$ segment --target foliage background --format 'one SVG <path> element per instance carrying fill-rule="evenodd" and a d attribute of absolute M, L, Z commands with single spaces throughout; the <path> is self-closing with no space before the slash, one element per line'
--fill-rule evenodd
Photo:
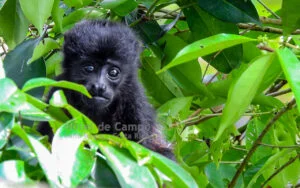
<path fill-rule="evenodd" d="M 300 29 L 299 0 L 247 0 L 243 1 L 225 0 L 101 0 L 0 0 L 0 23 L 1 55 L 0 62 L 4 68 L 1 73 L 0 88 L 0 175 L 2 185 L 13 185 L 17 183 L 33 185 L 45 181 L 52 186 L 129 187 L 272 187 L 299 186 L 300 172 L 299 118 L 300 86 Z M 176 159 L 176 163 L 121 137 L 97 134 L 97 126 L 86 117 L 68 104 L 61 90 L 55 93 L 49 104 L 42 102 L 43 95 L 53 86 L 73 89 L 89 95 L 83 86 L 63 81 L 57 82 L 50 79 L 61 73 L 61 65 L 62 55 L 60 51 L 63 41 L 63 33 L 81 19 L 107 19 L 124 22 L 134 29 L 143 43 L 144 49 L 141 58 L 140 79 L 146 89 L 149 100 L 157 110 L 158 120 L 162 125 L 167 139 L 174 144 Z M 48 121 L 56 132 L 52 146 L 35 129 L 39 121 Z M 74 118 L 70 119 L 63 114 L 63 110 L 68 110 Z M 84 147 L 88 143 L 89 148 Z"/>

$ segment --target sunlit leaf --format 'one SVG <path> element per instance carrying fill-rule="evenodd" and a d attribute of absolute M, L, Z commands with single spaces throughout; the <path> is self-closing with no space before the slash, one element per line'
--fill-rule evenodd
<path fill-rule="evenodd" d="M 58 181 L 59 182 L 57 170 L 58 169 L 54 159 L 48 149 L 37 140 L 29 135 L 27 136 L 33 148 L 37 158 L 50 184 L 54 186 L 55 185 L 59 185 Z"/>
<path fill-rule="evenodd" d="M 89 5 L 92 1 L 93 3 L 93 0 L 64 0 L 64 3 L 70 7 L 74 7 L 78 8 Z"/>
<path fill-rule="evenodd" d="M 91 97 L 86 88 L 82 85 L 74 83 L 67 81 L 57 81 L 47 78 L 35 78 L 26 82 L 21 90 L 25 92 L 38 87 L 51 86 L 59 87 L 69 89 L 80 92 L 81 93 L 89 97 Z"/>
<path fill-rule="evenodd" d="M 85 140 L 85 136 L 88 132 L 81 118 L 79 118 L 70 121 L 60 127 L 56 132 L 53 139 L 52 148 L 52 154 L 54 158 L 58 168 L 58 174 L 61 179 L 63 184 L 68 187 L 75 187 L 87 177 L 91 172 L 91 170 L 95 161 L 94 154 L 92 151 L 84 147 L 83 141 Z"/>
<path fill-rule="evenodd" d="M 116 7 L 130 0 L 103 0 L 100 5 L 104 8 L 107 9 L 111 9 Z"/>
<path fill-rule="evenodd" d="M 191 175 L 181 167 L 173 161 L 159 154 L 147 149 L 136 143 L 132 142 L 130 142 L 126 147 L 128 148 L 132 155 L 133 155 L 138 159 L 140 159 L 140 163 L 149 163 L 153 165 L 159 172 L 167 176 L 162 178 L 167 182 L 170 182 L 172 186 L 179 187 L 187 187 L 191 188 L 194 187 L 198 187 L 195 181 Z"/>
<path fill-rule="evenodd" d="M 160 71 L 158 73 L 162 72 L 170 68 L 180 64 L 184 63 L 202 56 L 204 56 L 235 45 L 244 43 L 246 42 L 255 41 L 255 39 L 253 39 L 241 36 L 229 34 L 218 34 L 195 42 L 187 46 L 181 50 L 171 62 Z"/>
<path fill-rule="evenodd" d="M 64 10 L 59 7 L 61 6 L 59 6 L 61 1 L 59 0 L 54 0 L 53 7 L 51 13 L 52 18 L 53 16 L 53 21 L 55 22 L 55 26 L 56 26 L 58 31 L 61 32 L 62 32 L 62 21 L 64 13 Z"/>
<path fill-rule="evenodd" d="M 9 138 L 11 129 L 13 127 L 14 121 L 14 115 L 9 113 L 1 112 L 0 115 L 0 149 L 2 149 L 6 144 Z"/>
<path fill-rule="evenodd" d="M 234 124 L 246 110 L 256 94 L 259 87 L 265 74 L 272 63 L 275 55 L 265 55 L 256 59 L 242 74 L 231 86 L 228 97 L 222 116 L 219 129 L 215 139 L 218 140 L 226 129 L 230 126 Z"/>
<path fill-rule="evenodd" d="M 70 114 L 71 114 L 73 118 L 77 118 L 81 117 L 83 118 L 83 122 L 85 126 L 86 129 L 90 131 L 89 132 L 94 134 L 97 133 L 98 133 L 98 129 L 95 123 L 89 118 L 78 110 L 73 107 L 74 106 L 69 105 L 66 96 L 63 94 L 62 90 L 58 90 L 53 93 L 53 95 L 50 100 L 50 104 L 53 106 L 67 109 Z"/>
<path fill-rule="evenodd" d="M 0 36 L 3 36 L 4 40 L 11 50 L 12 49 L 24 39 L 26 35 L 26 31 L 28 30 L 28 21 L 25 17 L 21 9 L 20 4 L 18 0 L 8 0 L 0 10 L 0 21 L 1 25 L 0 30 Z"/>
<path fill-rule="evenodd" d="M 300 1 L 296 0 L 284 0 L 282 1 L 281 16 L 283 28 L 283 31 L 285 35 L 287 35 L 296 30 L 300 28 L 300 16 L 298 7 L 300 7 Z"/>
<path fill-rule="evenodd" d="M 52 8 L 54 0 L 20 0 L 21 7 L 24 13 L 28 20 L 30 20 L 33 24 L 38 30 L 40 35 L 41 35 L 43 30 L 43 26 L 48 17 L 51 15 Z"/>
<path fill-rule="evenodd" d="M 103 153 L 107 159 L 107 161 L 110 166 L 115 173 L 118 179 L 121 186 L 124 187 L 157 187 L 155 180 L 151 173 L 147 167 L 138 165 L 130 155 L 129 152 L 124 149 L 118 148 L 109 144 L 110 143 L 104 142 L 99 142 L 98 147 L 99 145 L 100 149 Z"/>
<path fill-rule="evenodd" d="M 18 183 L 23 183 L 23 184 L 27 182 L 27 183 L 32 182 L 28 177 L 26 177 L 25 169 L 24 165 L 24 161 L 14 160 L 10 160 L 0 163 L 0 178 L 11 182 Z"/>
<path fill-rule="evenodd" d="M 300 104 L 300 62 L 297 58 L 294 54 L 292 54 L 294 53 L 287 48 L 283 48 L 285 49 L 281 49 L 277 50 L 277 54 L 279 58 L 283 71 L 290 85 L 295 97 L 297 104 Z M 300 110 L 300 105 L 297 105 L 299 112 Z"/>
<path fill-rule="evenodd" d="M 252 178 L 248 185 L 247 184 L 247 188 L 251 188 L 254 183 L 255 183 L 257 179 L 264 171 L 269 169 L 273 167 L 270 166 L 273 166 L 279 159 L 285 155 L 289 154 L 292 151 L 289 149 L 286 149 L 282 150 L 273 155 L 274 156 L 269 157 L 269 158 L 266 162 L 260 169 Z"/>

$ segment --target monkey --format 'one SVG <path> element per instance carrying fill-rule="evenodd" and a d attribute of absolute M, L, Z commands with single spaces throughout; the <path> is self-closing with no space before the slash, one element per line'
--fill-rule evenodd
<path fill-rule="evenodd" d="M 85 20 L 78 23 L 70 30 L 64 34 L 63 56 L 62 66 L 63 70 L 62 74 L 57 77 L 57 80 L 65 80 L 84 85 L 93 98 L 89 98 L 78 92 L 71 90 L 63 89 L 69 104 L 70 104 L 94 121 L 98 126 L 100 133 L 112 134 L 116 135 L 123 132 L 128 139 L 136 142 L 140 142 L 142 145 L 167 157 L 174 159 L 171 146 L 163 137 L 156 121 L 155 111 L 148 102 L 141 84 L 139 83 L 137 74 L 140 63 L 140 55 L 142 48 L 140 43 L 134 31 L 124 24 L 105 20 Z M 49 125 L 42 124 L 38 129 L 43 135 L 47 135 L 52 138 L 53 134 Z"/>

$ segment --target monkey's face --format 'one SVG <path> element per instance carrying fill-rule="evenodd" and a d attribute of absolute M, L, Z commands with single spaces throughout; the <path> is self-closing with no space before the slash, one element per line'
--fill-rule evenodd
<path fill-rule="evenodd" d="M 84 104 L 89 105 L 97 105 L 98 108 L 106 108 L 111 104 L 118 92 L 119 87 L 124 77 L 121 69 L 116 62 L 112 61 L 104 63 L 106 64 L 98 63 L 94 63 L 89 61 L 87 62 L 82 62 L 77 64 L 77 66 L 72 68 L 74 72 L 72 77 L 76 78 L 76 80 L 71 80 L 84 85 L 92 96 L 92 98 L 88 98 L 83 96 L 81 97 Z"/>

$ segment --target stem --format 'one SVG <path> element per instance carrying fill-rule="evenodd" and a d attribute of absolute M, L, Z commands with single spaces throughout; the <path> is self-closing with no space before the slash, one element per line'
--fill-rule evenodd
<path fill-rule="evenodd" d="M 160 0 L 155 0 L 148 10 L 146 14 L 146 17 L 150 16 L 149 15 L 155 7 L 155 6 L 158 2 Z"/>
<path fill-rule="evenodd" d="M 262 16 L 261 18 L 260 16 L 260 21 L 263 23 L 267 24 L 282 25 L 282 20 L 280 19 L 269 18 Z"/>
<path fill-rule="evenodd" d="M 262 2 L 260 1 L 262 0 L 257 0 L 264 8 L 274 16 L 279 19 L 281 18 L 274 12 L 269 8 Z"/>
<path fill-rule="evenodd" d="M 259 143 L 259 145 L 273 148 L 300 148 L 300 145 L 285 146 L 279 146 L 262 143 Z"/>
<path fill-rule="evenodd" d="M 267 94 L 267 96 L 273 96 L 274 97 L 289 93 L 291 92 L 291 91 L 290 87 L 289 89 L 284 90 L 271 93 Z"/>
<path fill-rule="evenodd" d="M 257 31 L 267 32 L 272 33 L 283 34 L 283 30 L 278 28 L 266 26 L 267 27 L 262 27 L 255 25 L 253 28 L 253 24 L 242 23 L 238 23 L 237 26 L 241 29 L 245 29 Z M 300 30 L 298 29 L 291 33 L 296 35 L 299 34 L 300 34 Z"/>
<path fill-rule="evenodd" d="M 262 188 L 273 178 L 278 174 L 284 169 L 295 161 L 299 158 L 300 158 L 300 154 L 297 155 L 297 156 L 291 159 L 279 168 L 261 185 Z"/>
<path fill-rule="evenodd" d="M 281 109 L 268 123 L 259 136 L 255 141 L 253 144 L 253 145 L 244 159 L 238 169 L 232 180 L 228 186 L 229 188 L 233 188 L 235 186 L 236 182 L 238 179 L 239 175 L 243 172 L 244 168 L 257 148 L 260 144 L 263 138 L 270 129 L 275 122 L 286 112 L 291 109 L 296 102 L 295 99 L 292 99 L 287 105 L 287 106 Z"/>

